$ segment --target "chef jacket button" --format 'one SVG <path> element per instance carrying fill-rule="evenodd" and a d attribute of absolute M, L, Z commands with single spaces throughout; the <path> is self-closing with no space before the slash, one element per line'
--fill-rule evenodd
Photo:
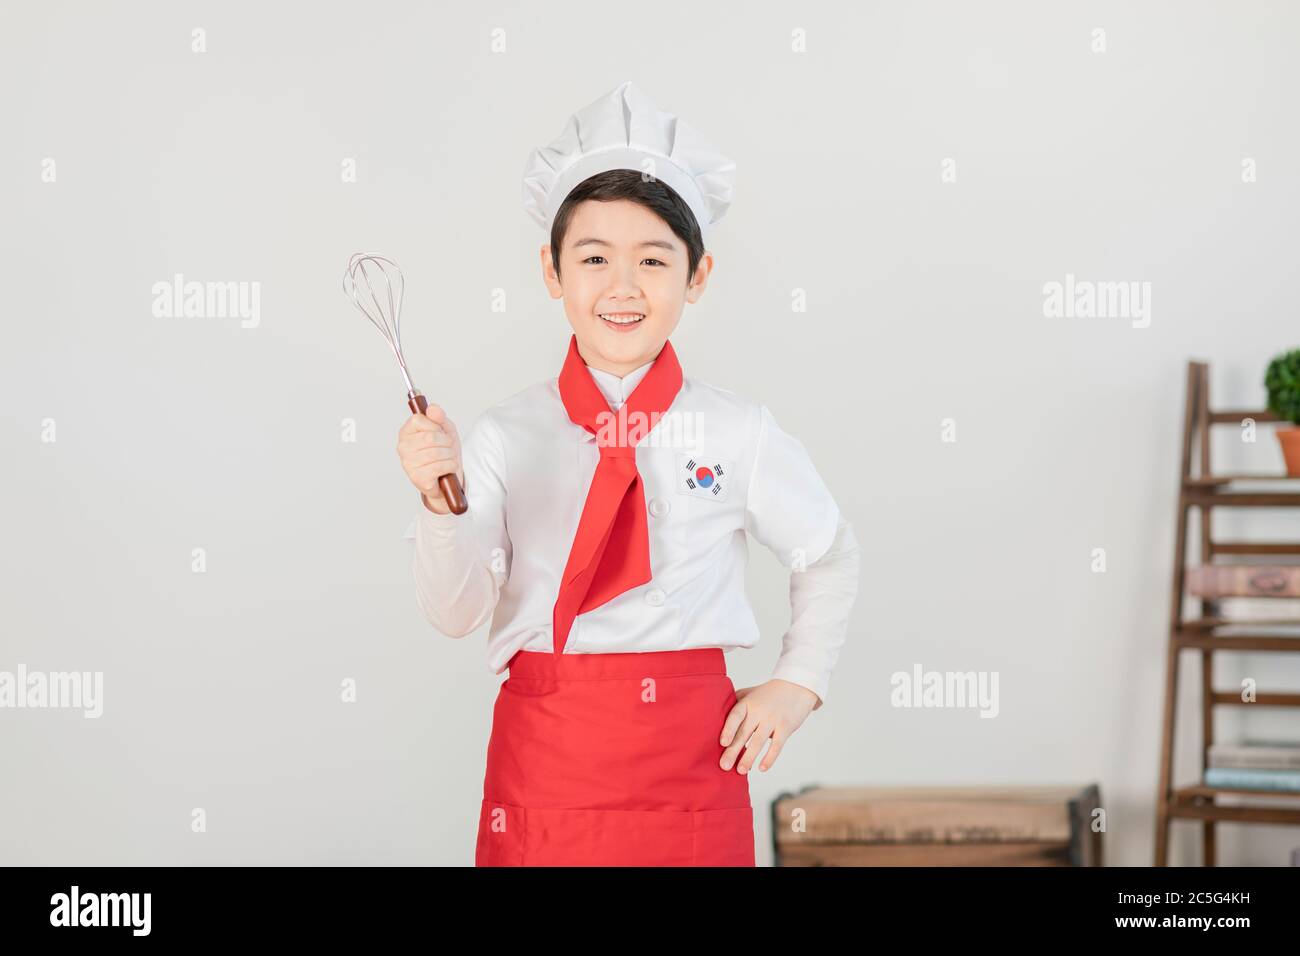
<path fill-rule="evenodd" d="M 646 603 L 653 606 L 660 606 L 666 601 L 666 594 L 661 588 L 653 588 L 648 591 L 645 596 Z"/>
<path fill-rule="evenodd" d="M 662 498 L 652 498 L 649 503 L 649 510 L 652 515 L 658 517 L 668 513 L 671 506 L 670 502 Z"/>

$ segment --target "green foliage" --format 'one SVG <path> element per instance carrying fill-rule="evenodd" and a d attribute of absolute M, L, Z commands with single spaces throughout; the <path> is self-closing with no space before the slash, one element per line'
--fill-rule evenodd
<path fill-rule="evenodd" d="M 1268 409 L 1280 417 L 1293 423 L 1300 424 L 1300 349 L 1296 349 L 1278 355 L 1272 360 L 1267 369 L 1264 382 L 1268 396 Z"/>

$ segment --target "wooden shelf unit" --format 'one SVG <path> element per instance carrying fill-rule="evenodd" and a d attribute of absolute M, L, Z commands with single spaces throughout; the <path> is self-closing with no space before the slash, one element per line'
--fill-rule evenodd
<path fill-rule="evenodd" d="M 1212 510 L 1217 507 L 1300 507 L 1300 478 L 1283 475 L 1213 475 L 1210 462 L 1211 426 L 1240 426 L 1247 417 L 1261 424 L 1281 421 L 1271 411 L 1209 409 L 1208 363 L 1189 361 L 1182 442 L 1171 609 L 1167 651 L 1156 831 L 1155 865 L 1167 866 L 1170 828 L 1174 819 L 1201 820 L 1205 866 L 1215 866 L 1217 822 L 1300 825 L 1300 792 L 1218 787 L 1203 785 L 1173 787 L 1172 779 L 1178 672 L 1181 651 L 1200 651 L 1201 668 L 1202 772 L 1207 764 L 1209 747 L 1214 741 L 1214 708 L 1242 704 L 1239 694 L 1216 691 L 1213 685 L 1213 656 L 1216 651 L 1247 652 L 1300 651 L 1300 619 L 1232 620 L 1222 616 L 1219 599 L 1201 598 L 1200 618 L 1183 618 L 1189 514 L 1194 507 L 1200 510 L 1199 563 L 1210 564 L 1215 555 L 1300 555 L 1300 543 L 1215 542 L 1212 533 Z M 1260 692 L 1252 706 L 1300 707 L 1300 693 Z M 1220 796 L 1262 797 L 1294 804 L 1289 806 L 1225 806 L 1218 802 Z M 1229 628 L 1258 631 L 1294 627 L 1295 634 L 1255 633 L 1223 633 Z M 1251 490 L 1252 485 L 1262 482 L 1280 485 L 1280 489 Z M 1193 444 L 1198 450 L 1198 468 L 1193 468 Z"/>

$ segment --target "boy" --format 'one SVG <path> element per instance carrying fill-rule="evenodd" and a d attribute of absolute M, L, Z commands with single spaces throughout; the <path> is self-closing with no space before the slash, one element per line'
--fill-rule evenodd
<path fill-rule="evenodd" d="M 457 638 L 475 630 L 491 615 L 488 663 L 495 674 L 509 667 L 494 708 L 476 850 L 477 865 L 754 865 L 754 837 L 747 773 L 770 739 L 760 770 L 770 768 L 790 734 L 822 704 L 856 594 L 859 554 L 856 539 L 800 443 L 780 429 L 767 408 L 684 375 L 670 338 L 685 304 L 699 301 L 714 263 L 703 239 L 730 202 L 733 165 L 626 82 L 574 116 L 559 139 L 532 155 L 524 183 L 525 207 L 551 234 L 540 254 L 544 281 L 553 298 L 562 298 L 572 333 L 560 373 L 485 410 L 464 440 L 438 404 L 403 424 L 397 446 L 405 472 L 422 494 L 413 567 L 420 607 L 433 626 Z M 744 593 L 747 532 L 768 546 L 791 571 L 792 618 L 772 680 L 737 692 L 726 674 L 723 652 L 758 643 L 758 628 Z M 470 510 L 453 515 L 439 493 L 437 478 L 453 471 L 461 478 Z"/>

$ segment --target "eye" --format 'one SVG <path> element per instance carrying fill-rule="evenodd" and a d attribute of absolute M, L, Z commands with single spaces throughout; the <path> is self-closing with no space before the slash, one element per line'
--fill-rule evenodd
<path fill-rule="evenodd" d="M 643 260 L 643 262 L 654 263 L 661 266 L 666 265 L 660 260 L 651 258 L 649 259 Z"/>
<path fill-rule="evenodd" d="M 585 263 L 591 263 L 598 258 L 603 260 L 604 256 L 594 255 L 582 260 Z"/>

